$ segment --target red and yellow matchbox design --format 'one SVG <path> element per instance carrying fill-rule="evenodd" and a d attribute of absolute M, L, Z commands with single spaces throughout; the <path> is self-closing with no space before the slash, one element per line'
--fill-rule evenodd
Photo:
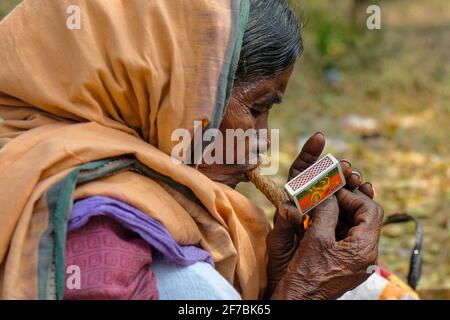
<path fill-rule="evenodd" d="M 300 213 L 303 215 L 315 207 L 327 198 L 336 192 L 346 184 L 338 159 L 337 161 L 330 153 L 326 155 L 296 177 L 289 181 L 285 186 L 285 188 L 291 199 L 296 205 Z"/>

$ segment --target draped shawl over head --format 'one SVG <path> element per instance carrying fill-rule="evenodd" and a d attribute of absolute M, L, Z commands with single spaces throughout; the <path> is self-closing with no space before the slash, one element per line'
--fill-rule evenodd
<path fill-rule="evenodd" d="M 208 178 L 189 166 L 175 164 L 169 156 L 172 148 L 171 133 L 176 128 L 193 129 L 195 119 L 206 127 L 218 127 L 230 92 L 248 14 L 248 0 L 174 0 L 168 1 L 134 0 L 26 0 L 0 23 L 0 114 L 3 121 L 0 127 L 0 297 L 4 299 L 61 299 L 64 291 L 64 248 L 72 201 L 94 195 L 103 195 L 129 203 L 163 224 L 176 241 L 182 244 L 199 244 L 211 253 L 218 271 L 240 291 L 244 298 L 258 299 L 265 287 L 265 237 L 269 228 L 262 211 L 237 192 Z M 80 28 L 69 28 L 68 19 L 75 19 L 80 18 Z"/>

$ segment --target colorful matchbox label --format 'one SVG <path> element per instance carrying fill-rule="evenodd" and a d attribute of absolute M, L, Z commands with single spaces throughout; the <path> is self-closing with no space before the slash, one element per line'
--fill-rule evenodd
<path fill-rule="evenodd" d="M 346 182 L 339 163 L 331 154 L 327 154 L 299 175 L 288 182 L 284 187 L 290 196 L 291 200 L 295 203 L 300 213 L 305 214 L 344 186 Z"/>

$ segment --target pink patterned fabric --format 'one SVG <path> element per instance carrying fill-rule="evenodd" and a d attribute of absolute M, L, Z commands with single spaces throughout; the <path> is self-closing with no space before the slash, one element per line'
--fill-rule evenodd
<path fill-rule="evenodd" d="M 123 227 L 112 219 L 104 216 L 91 217 L 83 227 L 68 233 L 66 244 L 65 261 L 66 271 L 71 266 L 79 266 L 81 278 L 80 288 L 73 288 L 76 283 L 73 278 L 76 272 L 66 273 L 66 283 L 64 295 L 64 299 L 114 299 L 123 300 L 127 299 L 150 300 L 159 299 L 156 283 L 156 279 L 151 269 L 152 253 L 150 245 L 139 236 Z"/>

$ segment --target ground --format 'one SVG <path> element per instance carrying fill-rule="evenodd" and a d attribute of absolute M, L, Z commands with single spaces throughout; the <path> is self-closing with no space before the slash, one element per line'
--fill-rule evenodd
<path fill-rule="evenodd" d="M 419 288 L 425 297 L 449 297 L 450 279 L 450 38 L 450 2 L 446 0 L 397 0 L 373 1 L 381 6 L 381 30 L 366 30 L 365 25 L 365 6 L 357 8 L 359 19 L 353 20 L 351 0 L 301 0 L 304 41 L 304 53 L 295 70 L 282 105 L 274 107 L 271 117 L 271 128 L 281 128 L 281 169 L 275 180 L 282 187 L 289 166 L 306 138 L 317 131 L 324 131 L 329 141 L 327 149 L 339 157 L 348 159 L 363 172 L 364 178 L 372 182 L 378 194 L 375 200 L 384 206 L 387 215 L 397 212 L 406 212 L 420 218 L 425 231 L 423 270 Z M 402 277 L 406 277 L 410 252 L 414 239 L 414 225 L 390 226 L 383 231 L 380 247 L 380 262 Z M 239 189 L 264 208 L 269 216 L 273 216 L 273 209 L 258 191 L 248 184 L 241 184 Z M 10 10 L 17 0 L 0 0 L 0 17 Z"/>

